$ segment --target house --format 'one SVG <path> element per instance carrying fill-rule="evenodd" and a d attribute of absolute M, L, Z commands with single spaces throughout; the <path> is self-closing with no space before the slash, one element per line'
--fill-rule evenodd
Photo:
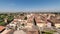
<path fill-rule="evenodd" d="M 38 34 L 38 30 L 34 28 L 28 28 L 26 33 L 29 34 Z"/>
<path fill-rule="evenodd" d="M 22 30 L 17 30 L 12 33 L 14 34 L 25 34 L 27 33 Z"/>
<path fill-rule="evenodd" d="M 0 26 L 0 33 L 4 31 L 5 29 L 5 27 L 4 26 Z"/>
<path fill-rule="evenodd" d="M 57 20 L 55 20 L 56 23 L 55 24 L 56 28 L 60 28 L 60 20 L 55 19 Z"/>

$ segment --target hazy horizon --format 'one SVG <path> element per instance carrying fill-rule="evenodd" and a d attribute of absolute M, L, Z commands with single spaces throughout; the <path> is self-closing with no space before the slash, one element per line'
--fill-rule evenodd
<path fill-rule="evenodd" d="M 28 11 L 35 11 L 36 10 L 36 11 L 42 11 L 43 10 L 44 13 L 44 10 L 50 11 L 49 10 L 53 12 L 53 11 L 58 11 L 59 12 L 60 11 L 60 0 L 0 0 L 0 12 L 21 12 L 21 11 L 24 11 L 24 12 L 27 11 L 28 12 Z M 54 10 L 52 11 L 52 10 Z"/>

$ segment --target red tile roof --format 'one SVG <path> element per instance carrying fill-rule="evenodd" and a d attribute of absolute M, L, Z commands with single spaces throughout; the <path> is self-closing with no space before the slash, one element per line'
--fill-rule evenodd
<path fill-rule="evenodd" d="M 4 26 L 0 26 L 0 31 L 1 31 L 6 28 Z"/>

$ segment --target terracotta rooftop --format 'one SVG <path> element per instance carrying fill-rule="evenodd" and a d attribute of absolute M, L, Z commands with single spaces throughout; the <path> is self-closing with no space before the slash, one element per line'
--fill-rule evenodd
<path fill-rule="evenodd" d="M 0 32 L 6 28 L 4 26 L 0 26 Z"/>

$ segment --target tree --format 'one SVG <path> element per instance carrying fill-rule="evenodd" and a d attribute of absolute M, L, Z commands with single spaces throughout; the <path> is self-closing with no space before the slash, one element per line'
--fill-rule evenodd
<path fill-rule="evenodd" d="M 27 20 L 27 17 L 25 17 L 24 20 Z"/>
<path fill-rule="evenodd" d="M 3 26 L 5 26 L 5 23 L 2 21 L 0 21 L 0 25 Z"/>

